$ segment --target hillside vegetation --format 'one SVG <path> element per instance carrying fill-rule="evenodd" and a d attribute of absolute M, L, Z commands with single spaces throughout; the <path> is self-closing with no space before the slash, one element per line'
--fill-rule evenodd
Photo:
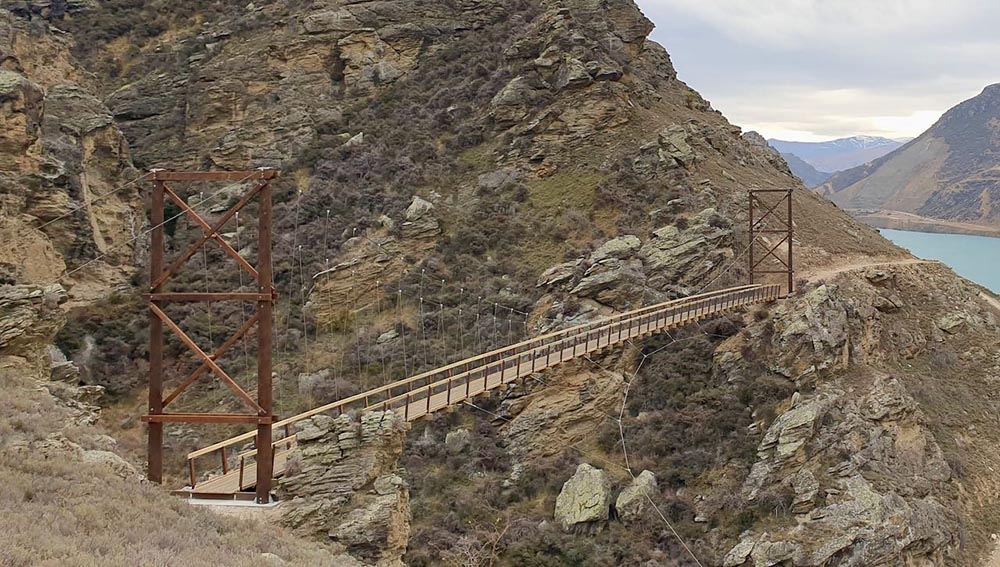
<path fill-rule="evenodd" d="M 6 165 L 2 217 L 26 225 L 24 248 L 47 251 L 4 259 L 6 290 L 62 280 L 73 298 L 52 311 L 68 318 L 32 339 L 34 359 L 10 367 L 16 395 L 3 427 L 5 450 L 24 450 L 8 430 L 31 442 L 58 433 L 35 415 L 87 409 L 94 423 L 64 430 L 77 463 L 103 450 L 111 468 L 65 467 L 27 457 L 3 460 L 20 511 L 69 518 L 56 538 L 20 535 L 29 558 L 131 564 L 130 552 L 157 562 L 167 548 L 186 560 L 236 565 L 281 559 L 290 564 L 586 566 L 691 564 L 685 546 L 706 565 L 977 565 L 1000 526 L 991 464 L 1000 448 L 990 421 L 1000 407 L 991 395 L 998 316 L 978 289 L 939 266 L 916 261 L 797 181 L 779 154 L 733 125 L 678 78 L 666 50 L 647 39 L 653 27 L 631 0 L 392 0 L 199 4 L 178 2 L 34 3 L 7 13 L 7 64 L 16 87 L 2 108 L 16 159 Z M 128 253 L 102 256 L 105 243 L 87 226 L 109 226 L 111 237 L 144 224 L 141 186 L 112 213 L 95 215 L 86 189 L 92 169 L 114 169 L 118 184 L 152 167 L 203 169 L 281 168 L 275 196 L 275 271 L 279 295 L 275 355 L 277 412 L 286 415 L 516 340 L 634 307 L 747 281 L 747 188 L 794 188 L 795 250 L 801 289 L 785 301 L 654 338 L 537 376 L 496 395 L 419 424 L 359 468 L 340 460 L 355 440 L 352 417 L 316 419 L 307 426 L 315 443 L 294 457 L 306 463 L 282 489 L 304 497 L 255 526 L 201 513 L 134 479 L 142 464 L 146 335 L 144 246 L 122 242 Z M 234 305 L 172 306 L 170 313 L 204 349 L 217 346 L 242 323 L 243 308 Z M 211 247 L 171 284 L 173 290 L 233 290 L 250 284 Z M 86 137 L 37 119 L 64 82 L 79 86 L 85 125 L 100 124 L 101 137 Z M 179 427 L 167 428 L 170 485 L 184 483 L 183 454 L 239 430 Z M 177 410 L 219 411 L 239 406 L 218 383 L 205 379 L 178 401 Z M 47 167 L 31 159 L 57 149 L 82 157 L 54 188 Z M 255 210 L 251 207 L 225 234 L 253 260 Z M 253 344 L 219 359 L 243 384 L 255 376 Z M 170 339 L 167 379 L 172 386 L 193 368 L 182 344 Z M 199 228 L 181 220 L 168 226 L 173 255 L 201 236 Z M 571 504 L 574 490 L 595 491 L 596 514 L 573 516 Z M 127 514 L 161 508 L 177 532 L 157 528 Z M 107 266 L 83 279 L 59 276 L 98 256 Z M 229 187 L 202 212 L 217 216 L 240 187 Z M 38 196 L 57 195 L 58 210 L 32 208 Z M 177 187 L 192 200 L 219 187 Z M 73 389 L 44 385 L 51 376 L 64 376 Z M 107 484 L 108 499 L 95 499 L 96 478 Z M 80 541 L 80 525 L 101 537 Z M 86 440 L 101 431 L 118 440 Z M 31 271 L 49 256 L 45 275 Z"/>

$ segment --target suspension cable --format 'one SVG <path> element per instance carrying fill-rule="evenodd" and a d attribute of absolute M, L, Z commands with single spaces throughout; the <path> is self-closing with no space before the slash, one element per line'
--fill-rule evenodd
<path fill-rule="evenodd" d="M 120 186 L 71 209 L 71 210 L 36 227 L 36 229 L 40 231 L 50 225 L 74 214 L 108 197 L 142 181 L 154 173 L 153 171 L 148 171 L 142 175 Z"/>
<path fill-rule="evenodd" d="M 111 251 L 123 246 L 132 244 L 148 235 L 153 231 L 169 223 L 186 214 L 186 211 L 181 211 L 158 224 L 150 227 L 143 231 L 138 235 L 126 241 L 108 247 L 104 252 L 99 254 L 90 260 L 58 277 L 51 283 L 54 284 L 59 282 L 103 259 L 110 255 Z M 245 177 L 231 184 L 221 188 L 212 193 L 208 198 L 192 205 L 187 206 L 192 210 L 196 210 L 208 203 L 212 201 L 225 192 L 240 185 L 259 173 L 255 171 L 249 174 Z"/>

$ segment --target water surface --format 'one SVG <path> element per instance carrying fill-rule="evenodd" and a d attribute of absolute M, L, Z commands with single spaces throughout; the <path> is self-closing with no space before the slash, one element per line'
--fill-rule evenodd
<path fill-rule="evenodd" d="M 1000 239 L 980 236 L 916 232 L 886 229 L 880 229 L 881 234 L 896 244 L 907 249 L 920 258 L 940 261 L 952 268 L 957 274 L 981 285 L 1000 295 Z"/>

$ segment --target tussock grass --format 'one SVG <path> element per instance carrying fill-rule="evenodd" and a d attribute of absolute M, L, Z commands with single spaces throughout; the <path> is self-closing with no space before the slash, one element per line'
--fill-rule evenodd
<path fill-rule="evenodd" d="M 263 554 L 272 554 L 293 565 L 333 565 L 333 557 L 316 543 L 297 540 L 279 527 L 256 521 L 220 516 L 208 510 L 196 508 L 166 493 L 162 488 L 120 476 L 107 465 L 82 461 L 79 452 L 60 450 L 27 450 L 24 445 L 63 437 L 85 448 L 101 446 L 99 431 L 91 427 L 66 426 L 66 411 L 34 380 L 32 366 L 15 357 L 0 357 L 0 380 L 5 392 L 0 399 L 0 503 L 0 531 L 4 534 L 0 552 L 0 567 L 52 566 L 161 566 L 275 565 L 275 558 Z"/>

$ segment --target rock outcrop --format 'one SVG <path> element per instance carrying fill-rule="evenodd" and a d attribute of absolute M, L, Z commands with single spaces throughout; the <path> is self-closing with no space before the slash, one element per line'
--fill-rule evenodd
<path fill-rule="evenodd" d="M 698 283 L 709 281 L 712 274 L 727 264 L 734 254 L 731 249 L 733 242 L 732 222 L 713 208 L 707 208 L 685 220 L 683 224 L 670 224 L 652 231 L 651 237 L 644 242 L 634 235 L 619 236 L 599 246 L 587 257 L 556 265 L 545 271 L 538 279 L 537 286 L 553 291 L 566 292 L 573 296 L 593 300 L 603 305 L 624 309 L 670 297 L 690 294 Z"/>
<path fill-rule="evenodd" d="M 88 89 L 89 81 L 71 59 L 69 41 L 44 30 L 32 30 L 30 25 L 6 12 L 0 15 L 0 54 L 6 62 L 0 73 L 0 122 L 4 127 L 0 139 L 0 238 L 5 244 L 0 250 L 0 283 L 52 284 L 68 267 L 87 266 L 64 281 L 73 300 L 89 302 L 128 280 L 142 247 L 130 241 L 140 233 L 143 222 L 135 186 L 121 187 L 140 175 L 132 165 L 127 144 L 106 107 Z"/>
<path fill-rule="evenodd" d="M 654 503 L 659 492 L 655 474 L 645 469 L 631 481 L 619 494 L 615 502 L 615 509 L 621 521 L 628 522 L 641 519 L 648 508 L 652 499 Z"/>
<path fill-rule="evenodd" d="M 59 308 L 60 304 L 66 301 L 66 292 L 60 285 L 44 287 L 0 285 L 0 352 L 12 354 L 24 355 L 30 352 L 36 355 L 45 351 L 48 343 L 65 322 L 65 317 Z"/>
<path fill-rule="evenodd" d="M 362 564 L 383 567 L 401 566 L 401 557 L 408 541 L 410 512 L 408 488 L 398 468 L 406 428 L 405 423 L 391 412 L 370 412 L 358 419 L 348 414 L 335 418 L 319 415 L 300 423 L 297 432 L 297 448 L 290 458 L 286 474 L 279 482 L 278 493 L 283 501 L 282 521 L 297 533 L 327 542 L 335 550 L 343 551 Z"/>
<path fill-rule="evenodd" d="M 498 412 L 505 424 L 503 432 L 515 456 L 536 458 L 556 455 L 566 447 L 582 441 L 592 433 L 594 415 L 605 415 L 616 411 L 616 404 L 620 404 L 620 394 L 625 380 L 624 376 L 616 372 L 602 372 L 592 370 L 583 365 L 574 365 L 547 375 L 544 382 L 540 380 L 526 380 L 524 387 L 513 388 L 505 397 Z"/>
<path fill-rule="evenodd" d="M 991 333 L 997 329 L 996 314 L 976 302 L 974 290 L 942 274 L 939 267 L 924 267 L 869 270 L 837 278 L 774 310 L 769 320 L 751 326 L 720 349 L 715 360 L 732 379 L 738 381 L 754 362 L 731 356 L 734 347 L 753 353 L 757 363 L 797 384 L 814 388 L 808 394 L 800 391 L 782 404 L 760 438 L 755 459 L 739 493 L 745 507 L 769 509 L 787 520 L 746 531 L 721 562 L 727 566 L 784 564 L 817 567 L 835 561 L 846 564 L 873 565 L 889 557 L 900 563 L 944 564 L 954 557 L 962 531 L 960 517 L 965 506 L 955 504 L 955 490 L 969 478 L 958 479 L 951 463 L 961 457 L 946 455 L 940 412 L 951 404 L 918 372 L 905 378 L 899 370 L 901 361 L 917 361 L 946 356 L 952 344 L 964 350 L 963 336 L 970 332 Z M 983 369 L 982 353 L 966 351 L 959 357 Z M 984 405 L 965 398 L 963 414 L 972 415 L 984 410 Z M 960 436 L 976 435 L 977 428 L 964 422 L 952 429 Z M 976 369 L 968 379 L 993 381 L 990 370 Z M 942 331 L 941 319 L 962 320 L 949 334 Z M 879 308 L 891 296 L 893 309 Z M 927 353 L 928 342 L 936 343 L 935 354 Z M 911 325 L 914 316 L 922 317 L 921 325 Z"/>
<path fill-rule="evenodd" d="M 406 210 L 403 224 L 402 225 L 402 233 L 404 237 L 413 239 L 426 238 L 436 236 L 440 231 L 438 220 L 434 216 L 434 205 L 428 201 L 416 195 L 410 205 Z"/>
<path fill-rule="evenodd" d="M 609 517 L 609 509 L 612 499 L 610 479 L 605 471 L 593 467 L 586 463 L 581 463 L 574 474 L 563 486 L 556 500 L 554 516 L 564 531 L 587 529 L 600 529 Z"/>

